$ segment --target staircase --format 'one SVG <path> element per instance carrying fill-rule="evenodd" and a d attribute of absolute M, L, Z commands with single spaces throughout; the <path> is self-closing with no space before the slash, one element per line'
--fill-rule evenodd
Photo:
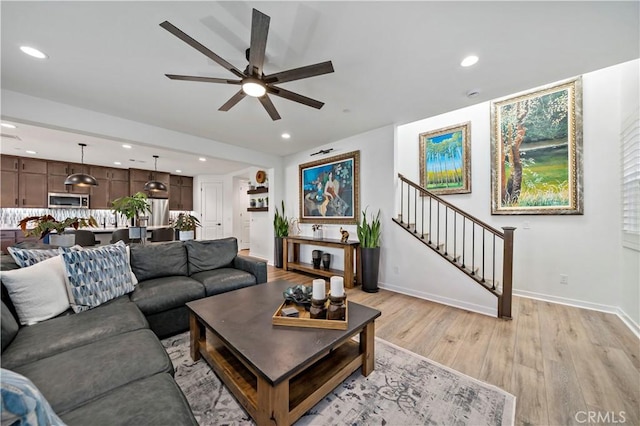
<path fill-rule="evenodd" d="M 474 282 L 497 297 L 498 317 L 511 320 L 512 292 L 513 244 L 514 227 L 503 227 L 503 232 L 496 229 L 456 207 L 422 187 L 399 174 L 400 186 L 400 212 L 398 218 L 393 221 L 465 274 Z"/>

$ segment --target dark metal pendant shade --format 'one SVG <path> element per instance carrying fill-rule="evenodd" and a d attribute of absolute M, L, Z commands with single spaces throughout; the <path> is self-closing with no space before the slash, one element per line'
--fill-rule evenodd
<path fill-rule="evenodd" d="M 67 177 L 64 183 L 65 185 L 88 186 L 98 186 L 97 180 L 92 176 L 87 174 L 81 173 L 77 173 L 71 175 Z"/>
<path fill-rule="evenodd" d="M 82 173 L 76 173 L 68 176 L 63 184 L 67 185 L 71 185 L 84 187 L 91 186 L 98 186 L 97 180 L 92 176 L 88 174 Z M 84 164 L 84 148 L 87 144 L 81 143 L 77 144 L 81 147 L 81 164 Z"/>
<path fill-rule="evenodd" d="M 168 190 L 167 186 L 163 183 L 159 181 L 153 180 L 146 182 L 144 186 L 144 191 L 149 191 L 153 192 L 166 191 Z M 154 155 L 155 163 L 155 171 L 157 174 L 157 160 L 159 157 L 158 155 Z"/>
<path fill-rule="evenodd" d="M 167 191 L 167 188 L 165 184 L 161 182 L 157 181 L 150 181 L 146 183 L 145 182 L 144 190 L 147 191 L 151 191 L 155 192 L 160 191 Z"/>

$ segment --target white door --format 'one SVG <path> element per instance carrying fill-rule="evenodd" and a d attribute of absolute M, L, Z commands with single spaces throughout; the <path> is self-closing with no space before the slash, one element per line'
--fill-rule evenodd
<path fill-rule="evenodd" d="M 248 186 L 248 181 L 242 181 L 239 186 L 239 192 L 238 197 L 239 201 L 238 206 L 239 213 L 238 216 L 240 225 L 239 250 L 250 249 L 250 217 L 251 213 L 247 211 L 247 206 L 249 206 L 249 195 L 247 194 Z"/>
<path fill-rule="evenodd" d="M 202 209 L 202 234 L 200 239 L 215 239 L 222 238 L 223 234 L 223 197 L 223 186 L 221 182 L 201 183 Z"/>

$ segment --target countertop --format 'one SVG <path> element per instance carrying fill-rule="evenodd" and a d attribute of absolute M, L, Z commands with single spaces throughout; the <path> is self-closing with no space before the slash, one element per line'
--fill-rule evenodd
<path fill-rule="evenodd" d="M 126 229 L 129 227 L 104 227 L 106 228 L 100 227 L 84 227 L 86 228 L 79 228 L 83 230 L 88 230 L 93 232 L 96 234 L 100 234 L 111 233 L 117 230 L 122 229 Z M 21 231 L 20 227 L 8 227 L 2 226 L 0 229 L 2 231 Z M 164 228 L 170 226 L 168 225 L 164 226 L 148 226 L 146 231 L 151 231 L 155 229 Z M 68 231 L 73 230 L 73 228 L 67 228 Z"/>

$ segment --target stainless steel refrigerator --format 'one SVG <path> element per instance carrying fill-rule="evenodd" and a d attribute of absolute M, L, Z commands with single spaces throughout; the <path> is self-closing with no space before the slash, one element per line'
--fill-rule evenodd
<path fill-rule="evenodd" d="M 147 226 L 169 226 L 169 200 L 166 198 L 148 198 L 148 202 L 151 208 L 151 213 L 149 213 L 149 220 Z"/>

